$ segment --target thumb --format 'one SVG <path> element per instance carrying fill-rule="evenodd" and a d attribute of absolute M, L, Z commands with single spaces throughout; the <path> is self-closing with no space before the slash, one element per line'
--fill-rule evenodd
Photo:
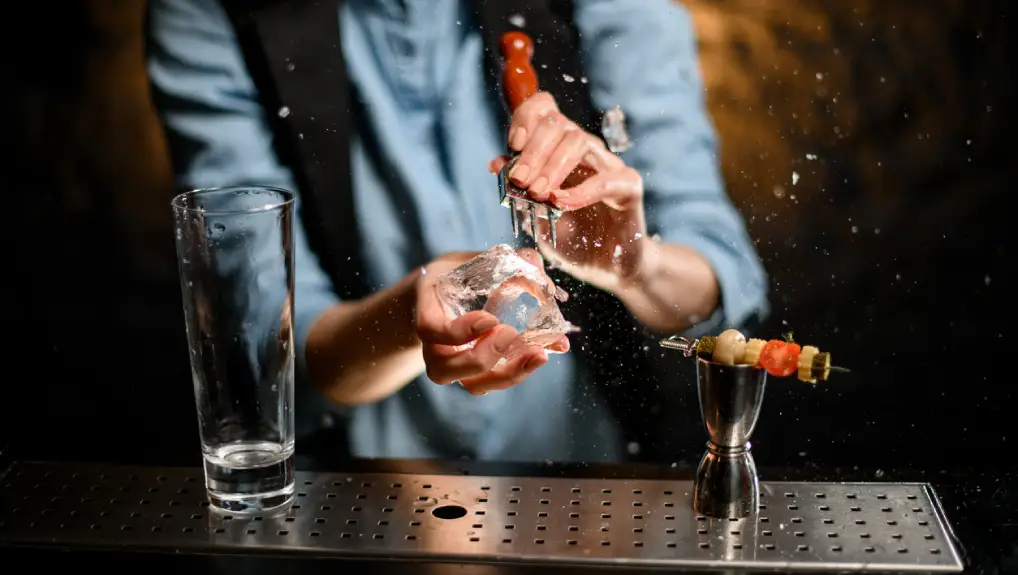
<path fill-rule="evenodd" d="M 501 170 L 509 161 L 509 157 L 504 155 L 496 157 L 489 162 L 488 167 L 489 171 L 493 174 L 498 174 Z"/>

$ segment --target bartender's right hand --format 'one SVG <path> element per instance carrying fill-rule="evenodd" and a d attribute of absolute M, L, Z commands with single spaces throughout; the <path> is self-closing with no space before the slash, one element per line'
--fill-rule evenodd
<path fill-rule="evenodd" d="M 520 383 L 549 360 L 545 349 L 534 346 L 523 349 L 511 360 L 499 362 L 518 336 L 515 328 L 500 323 L 496 317 L 486 311 L 474 311 L 454 319 L 448 318 L 437 295 L 436 281 L 442 275 L 452 270 L 478 254 L 469 252 L 456 252 L 441 256 L 423 268 L 417 286 L 416 324 L 417 334 L 422 343 L 427 376 L 435 383 L 446 384 L 458 381 L 471 393 L 479 395 L 492 391 L 506 389 Z M 522 250 L 520 255 L 541 266 L 539 255 L 532 250 Z M 568 339 L 563 337 L 564 341 L 554 344 L 557 351 L 568 351 Z"/>

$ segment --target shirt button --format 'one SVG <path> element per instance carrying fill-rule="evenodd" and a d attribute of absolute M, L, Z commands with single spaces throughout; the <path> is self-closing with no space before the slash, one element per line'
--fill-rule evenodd
<path fill-rule="evenodd" d="M 395 52 L 400 56 L 407 58 L 412 58 L 415 54 L 416 50 L 414 44 L 407 38 L 400 36 L 394 36 L 392 41 L 394 46 Z"/>

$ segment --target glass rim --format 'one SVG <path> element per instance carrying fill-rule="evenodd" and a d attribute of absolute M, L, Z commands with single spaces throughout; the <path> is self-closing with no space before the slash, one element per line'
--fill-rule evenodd
<path fill-rule="evenodd" d="M 261 185 L 235 185 L 207 188 L 196 188 L 176 195 L 170 202 L 173 209 L 189 213 L 208 215 L 252 214 L 272 211 L 293 204 L 297 198 L 295 192 L 278 187 Z M 241 192 L 245 190 L 259 190 L 277 193 L 283 196 L 284 200 L 263 206 L 245 209 L 227 210 L 207 210 L 186 206 L 184 199 L 201 195 L 211 195 Z"/>

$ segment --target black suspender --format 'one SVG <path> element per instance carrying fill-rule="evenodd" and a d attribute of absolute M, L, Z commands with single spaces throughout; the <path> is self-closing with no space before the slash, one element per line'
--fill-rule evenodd
<path fill-rule="evenodd" d="M 338 10 L 341 0 L 291 0 L 283 2 L 260 2 L 252 9 L 252 3 L 240 0 L 229 5 L 251 73 L 258 85 L 270 118 L 274 119 L 278 152 L 293 171 L 301 189 L 303 221 L 311 246 L 342 298 L 359 298 L 369 293 L 363 271 L 362 251 L 355 217 L 350 169 L 351 93 L 340 37 Z"/>

